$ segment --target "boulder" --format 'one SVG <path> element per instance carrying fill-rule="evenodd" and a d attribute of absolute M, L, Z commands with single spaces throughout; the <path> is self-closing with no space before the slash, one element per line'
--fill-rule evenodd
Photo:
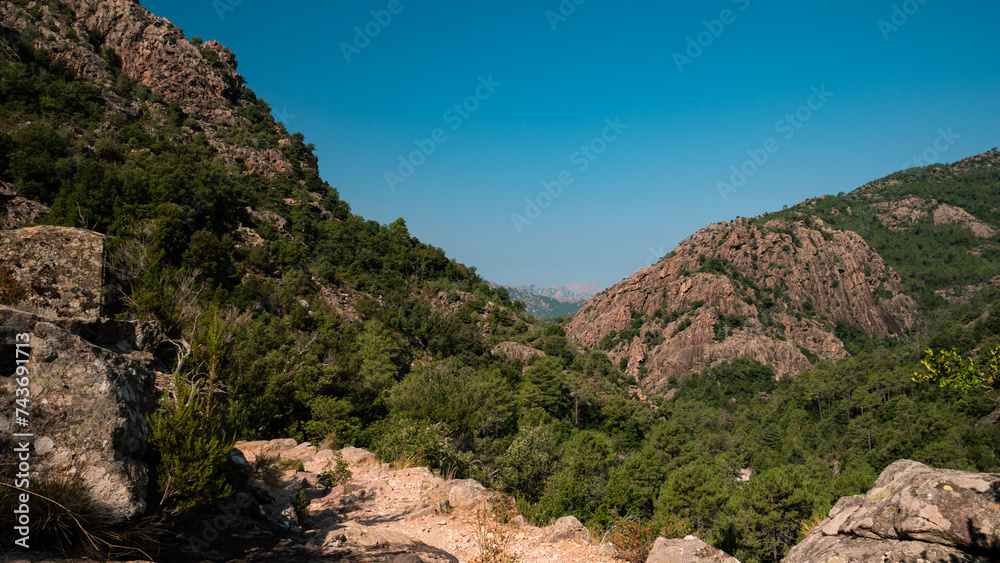
<path fill-rule="evenodd" d="M 48 212 L 49 208 L 40 203 L 27 199 L 16 194 L 12 185 L 0 181 L 0 229 L 13 229 L 23 224 L 33 222 L 39 216 Z"/>
<path fill-rule="evenodd" d="M 517 359 L 527 363 L 533 356 L 546 356 L 544 351 L 516 342 L 506 341 L 497 344 L 491 350 L 492 355 L 504 354 L 509 360 Z"/>
<path fill-rule="evenodd" d="M 486 498 L 488 491 L 479 482 L 472 479 L 466 479 L 464 480 L 453 480 L 446 482 L 450 489 L 448 495 L 448 500 L 451 506 L 455 508 L 462 509 L 473 508 L 482 499 Z"/>
<path fill-rule="evenodd" d="M 340 450 L 341 457 L 349 466 L 352 470 L 363 469 L 377 469 L 379 464 L 375 455 L 368 451 L 360 448 L 352 447 L 348 447 Z"/>
<path fill-rule="evenodd" d="M 19 306 L 29 308 L 47 317 L 73 318 L 78 317 L 95 320 L 101 315 L 103 305 L 101 288 L 104 284 L 104 235 L 81 229 L 51 226 L 40 226 L 0 232 L 0 264 L 12 269 L 15 277 L 30 290 Z"/>
<path fill-rule="evenodd" d="M 645 563 L 740 563 L 736 559 L 714 547 L 707 544 L 698 538 L 690 535 L 682 539 L 668 539 L 661 537 L 657 538 Z"/>
<path fill-rule="evenodd" d="M 590 532 L 575 516 L 567 516 L 558 519 L 554 524 L 543 529 L 542 543 L 555 543 L 562 540 L 576 540 L 586 542 L 590 542 Z"/>
<path fill-rule="evenodd" d="M 913 561 L 917 558 L 932 562 L 946 562 L 991 560 L 1000 550 L 1000 473 L 978 473 L 932 468 L 914 461 L 900 460 L 887 467 L 868 494 L 842 498 L 831 511 L 828 518 L 813 530 L 805 540 L 790 551 L 785 561 L 791 563 L 811 561 L 863 561 L 869 556 L 888 557 L 882 561 Z"/>
<path fill-rule="evenodd" d="M 0 410 L 13 414 L 18 407 L 28 412 L 24 425 L 8 417 L 0 417 L 0 436 L 28 432 L 34 436 L 24 439 L 32 443 L 31 472 L 35 476 L 77 475 L 111 520 L 120 521 L 142 514 L 146 507 L 148 468 L 142 461 L 149 431 L 147 420 L 153 406 L 155 374 L 152 367 L 155 361 L 150 351 L 159 344 L 146 324 L 118 321 L 59 321 L 0 307 Z M 17 405 L 16 348 L 17 334 L 26 334 L 31 349 L 28 363 L 28 406 Z M 113 340 L 131 330 L 132 336 L 112 344 L 103 341 L 100 346 L 87 339 L 87 335 L 114 335 Z M 11 450 L 5 447 L 2 456 L 10 456 Z"/>

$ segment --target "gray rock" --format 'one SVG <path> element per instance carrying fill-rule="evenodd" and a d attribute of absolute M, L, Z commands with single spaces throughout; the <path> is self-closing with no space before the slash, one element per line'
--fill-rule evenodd
<path fill-rule="evenodd" d="M 252 468 L 240 450 L 233 448 L 227 455 L 228 464 L 234 473 L 244 478 L 249 477 L 252 473 Z"/>
<path fill-rule="evenodd" d="M 39 226 L 0 232 L 0 263 L 12 268 L 15 277 L 29 288 L 28 294 L 19 306 L 28 308 L 50 317 L 97 319 L 102 314 L 104 275 L 104 235 L 88 230 L 50 226 Z"/>
<path fill-rule="evenodd" d="M 996 560 L 977 557 L 954 548 L 924 542 L 891 540 L 876 540 L 851 536 L 827 536 L 820 534 L 812 534 L 788 553 L 782 563 L 863 563 L 872 562 L 895 563 L 987 563 Z"/>
<path fill-rule="evenodd" d="M 488 491 L 479 482 L 472 479 L 464 480 L 453 480 L 446 482 L 450 489 L 448 495 L 448 501 L 452 507 L 462 509 L 473 508 L 482 499 L 486 498 Z"/>
<path fill-rule="evenodd" d="M 352 469 L 361 468 L 374 469 L 378 467 L 378 460 L 374 454 L 364 449 L 352 447 L 348 447 L 340 450 L 341 457 Z"/>
<path fill-rule="evenodd" d="M 576 517 L 572 516 L 566 516 L 559 519 L 551 526 L 542 529 L 543 535 L 542 542 L 547 543 L 554 543 L 563 540 L 576 540 L 590 543 L 590 533 Z"/>
<path fill-rule="evenodd" d="M 800 544 L 791 550 L 785 560 L 789 563 L 812 561 L 863 561 L 874 554 L 892 561 L 978 561 L 987 554 L 1000 552 L 1000 474 L 975 473 L 934 468 L 909 460 L 900 460 L 887 467 L 868 494 L 841 498 L 827 518 Z"/>
<path fill-rule="evenodd" d="M 729 555 L 693 536 L 688 536 L 683 539 L 668 539 L 661 537 L 657 538 L 645 563 L 739 563 L 739 561 Z"/>
<path fill-rule="evenodd" d="M 28 333 L 31 353 L 27 366 L 30 376 L 27 426 L 18 426 L 6 417 L 0 418 L 0 434 L 28 431 L 34 435 L 29 439 L 35 446 L 31 460 L 32 472 L 42 476 L 79 475 L 85 487 L 113 521 L 120 521 L 142 514 L 146 507 L 148 468 L 142 461 L 149 432 L 147 418 L 153 406 L 154 386 L 153 356 L 147 351 L 131 347 L 139 341 L 154 347 L 155 338 L 135 336 L 145 330 L 143 323 L 79 320 L 68 323 L 44 318 L 0 306 L 0 345 L 11 348 L 9 357 L 13 358 L 16 334 Z M 0 381 L 0 411 L 15 413 L 16 378 L 12 377 L 16 365 L 3 365 Z M 114 351 L 89 341 L 80 335 L 104 333 L 99 327 L 107 327 L 110 333 L 132 331 L 133 337 Z M 6 450 L 0 456 L 10 456 Z"/>

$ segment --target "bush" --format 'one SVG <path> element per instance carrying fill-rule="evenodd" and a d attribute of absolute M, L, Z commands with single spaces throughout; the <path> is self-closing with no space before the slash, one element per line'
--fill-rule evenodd
<path fill-rule="evenodd" d="M 172 503 L 178 511 L 186 511 L 199 504 L 212 504 L 231 494 L 231 488 L 226 481 L 225 465 L 227 455 L 234 445 L 234 441 L 224 437 L 221 417 L 212 408 L 206 399 L 200 396 L 194 387 L 175 375 L 173 383 L 174 398 L 164 397 L 162 408 L 150 418 L 152 429 L 149 441 L 159 458 L 157 468 L 159 489 L 168 503 Z"/>
<path fill-rule="evenodd" d="M 608 540 L 615 549 L 615 556 L 631 563 L 641 563 L 645 562 L 657 537 L 672 538 L 679 538 L 684 537 L 691 532 L 690 528 L 680 520 L 669 516 L 664 522 L 658 525 L 650 521 L 644 524 L 638 518 L 624 517 L 617 517 L 611 525 L 608 531 Z"/>
<path fill-rule="evenodd" d="M 637 519 L 617 517 L 611 525 L 608 538 L 615 550 L 615 557 L 631 563 L 641 563 L 645 562 L 658 534 L 656 529 L 650 521 L 644 524 Z"/>
<path fill-rule="evenodd" d="M 336 460 L 335 467 L 322 473 L 319 477 L 319 482 L 323 487 L 330 488 L 346 483 L 351 479 L 353 475 L 349 468 L 347 463 L 342 458 L 339 452 L 336 455 Z"/>

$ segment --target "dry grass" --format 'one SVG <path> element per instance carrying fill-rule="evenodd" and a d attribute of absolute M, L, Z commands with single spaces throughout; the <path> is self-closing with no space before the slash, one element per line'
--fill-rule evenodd
<path fill-rule="evenodd" d="M 519 563 L 520 560 L 518 556 L 510 552 L 513 539 L 513 534 L 510 524 L 498 521 L 496 513 L 497 506 L 501 506 L 500 510 L 505 512 L 508 505 L 499 503 L 491 505 L 484 501 L 476 511 L 476 517 L 475 540 L 480 552 L 470 563 Z"/>
<path fill-rule="evenodd" d="M 817 515 L 810 520 L 801 520 L 799 529 L 800 541 L 810 534 L 813 530 L 821 524 L 825 519 L 821 516 Z"/>
<path fill-rule="evenodd" d="M 422 458 L 417 453 L 410 453 L 401 455 L 390 463 L 394 469 L 402 470 L 422 466 L 424 465 Z"/>
<path fill-rule="evenodd" d="M 275 466 L 278 470 L 283 471 L 293 470 L 296 471 L 303 471 L 305 470 L 303 461 L 299 458 L 280 458 L 275 462 Z"/>
<path fill-rule="evenodd" d="M 122 525 L 113 524 L 99 502 L 94 500 L 78 475 L 64 475 L 35 479 L 28 491 L 0 481 L 0 505 L 15 505 L 18 494 L 30 493 L 31 527 L 31 544 L 67 556 L 84 556 L 104 561 L 118 554 L 139 553 L 151 559 L 141 547 L 153 545 L 155 537 L 163 528 L 156 520 L 148 518 Z M 16 534 L 12 511 L 1 511 L 0 516 L 0 539 L 6 545 L 12 545 Z"/>

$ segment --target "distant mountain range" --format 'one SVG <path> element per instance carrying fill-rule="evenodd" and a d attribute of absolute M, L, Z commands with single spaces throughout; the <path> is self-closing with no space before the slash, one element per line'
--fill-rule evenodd
<path fill-rule="evenodd" d="M 519 287 L 538 296 L 550 297 L 558 299 L 581 300 L 588 300 L 594 297 L 602 288 L 592 283 L 575 282 L 568 285 L 555 284 L 545 287 L 539 287 L 533 284 L 529 284 Z"/>
<path fill-rule="evenodd" d="M 520 286 L 503 286 L 490 282 L 491 287 L 505 287 L 513 301 L 521 301 L 525 303 L 527 311 L 536 317 L 542 319 L 548 319 L 575 314 L 584 304 L 602 289 L 595 284 L 578 282 L 567 285 L 555 284 L 545 287 L 541 287 L 531 284 Z"/>

